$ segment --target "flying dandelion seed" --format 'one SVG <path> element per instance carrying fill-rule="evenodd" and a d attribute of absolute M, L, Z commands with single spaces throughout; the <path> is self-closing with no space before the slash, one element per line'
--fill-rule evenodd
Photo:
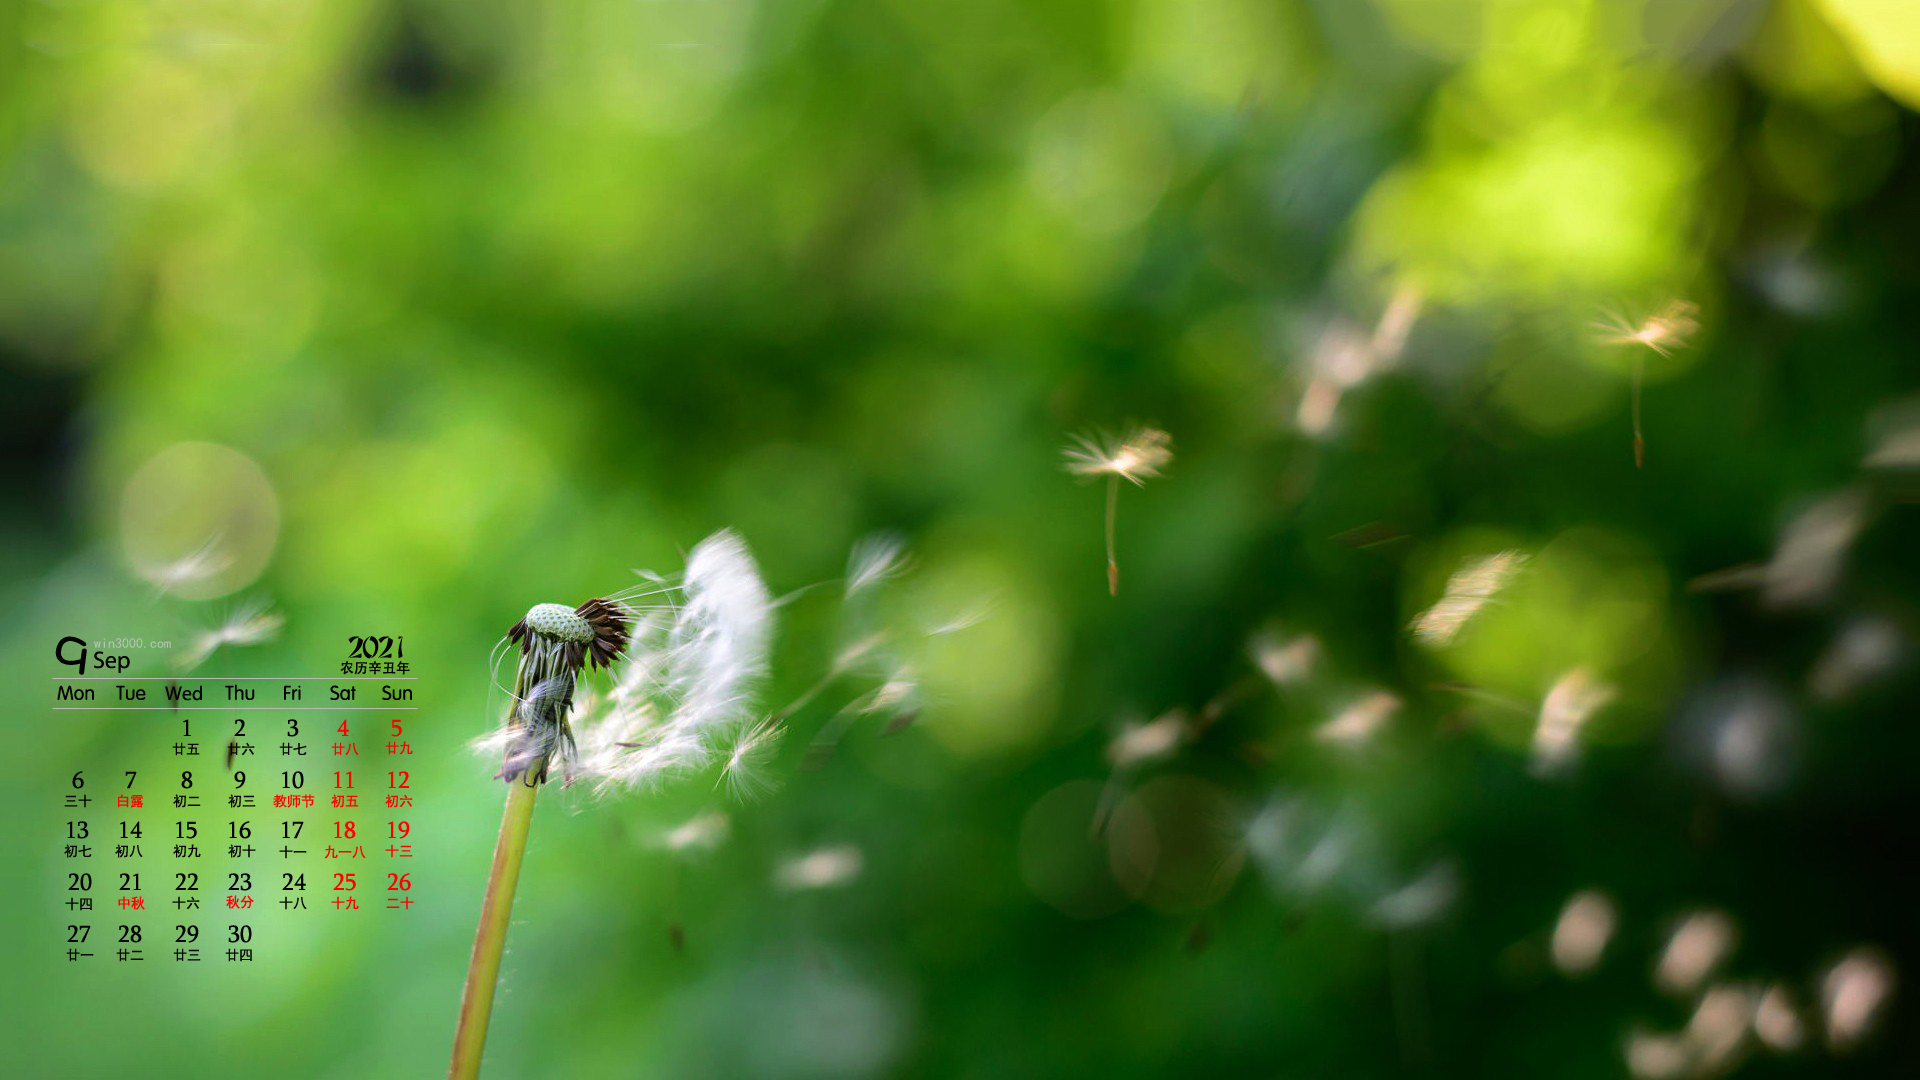
<path fill-rule="evenodd" d="M 233 555 L 221 547 L 220 538 L 216 535 L 206 541 L 197 549 L 176 559 L 143 571 L 143 575 L 153 584 L 156 594 L 171 594 L 216 577 L 230 569 L 234 562 Z"/>
<path fill-rule="evenodd" d="M 1384 691 L 1376 691 L 1363 696 L 1345 707 L 1331 719 L 1314 729 L 1314 739 L 1351 750 L 1356 749 L 1372 741 L 1385 727 L 1388 721 L 1403 703 L 1398 696 Z"/>
<path fill-rule="evenodd" d="M 698 815 L 661 833 L 656 842 L 658 847 L 672 853 L 679 854 L 712 850 L 725 840 L 729 831 L 729 821 L 725 814 L 715 811 L 710 811 Z"/>
<path fill-rule="evenodd" d="M 1431 923 L 1443 915 L 1456 903 L 1461 891 L 1460 874 L 1452 862 L 1442 861 L 1434 864 L 1417 877 L 1377 900 L 1368 911 L 1370 921 L 1388 929 L 1400 930 Z"/>
<path fill-rule="evenodd" d="M 1656 966 L 1653 982 L 1662 990 L 1677 995 L 1694 992 L 1733 950 L 1738 935 L 1730 917 L 1718 912 L 1696 912 L 1684 919 L 1671 936 Z"/>
<path fill-rule="evenodd" d="M 1834 1050 L 1842 1052 L 1852 1050 L 1869 1034 L 1894 988 L 1895 981 L 1893 967 L 1884 956 L 1872 949 L 1860 948 L 1849 953 L 1827 972 L 1821 983 L 1821 995 L 1828 1043 Z"/>
<path fill-rule="evenodd" d="M 1783 984 L 1775 983 L 1763 993 L 1755 1008 L 1752 1023 L 1755 1034 L 1764 1045 L 1777 1052 L 1785 1053 L 1795 1051 L 1805 1042 L 1805 1028 L 1791 994 Z"/>
<path fill-rule="evenodd" d="M 1661 311 L 1637 323 L 1615 316 L 1595 324 L 1603 344 L 1645 348 L 1663 357 L 1670 356 L 1675 349 L 1683 347 L 1698 329 L 1697 306 L 1686 300 L 1673 300 Z M 1631 402 L 1636 468 L 1644 468 L 1644 441 L 1641 404 L 1644 375 L 1644 354 L 1635 353 L 1632 379 Z"/>
<path fill-rule="evenodd" d="M 1420 289 L 1404 283 L 1395 290 L 1370 333 L 1348 321 L 1338 319 L 1321 332 L 1310 348 L 1311 375 L 1295 411 L 1295 424 L 1309 436 L 1320 437 L 1330 432 L 1340 403 L 1350 390 L 1397 363 L 1424 303 Z"/>
<path fill-rule="evenodd" d="M 1865 492 L 1853 488 L 1821 499 L 1797 515 L 1785 528 L 1775 552 L 1765 567 L 1763 597 L 1769 607 L 1782 610 L 1808 607 L 1823 601 L 1838 583 L 1848 551 L 1868 523 L 1869 503 Z"/>
<path fill-rule="evenodd" d="M 1856 619 L 1847 626 L 1817 660 L 1808 679 L 1809 689 L 1821 700 L 1830 702 L 1842 700 L 1869 682 L 1891 671 L 1899 664 L 1907 645 L 1899 626 L 1886 617 L 1869 616 Z"/>
<path fill-rule="evenodd" d="M 1696 591 L 1761 588 L 1765 605 L 1776 610 L 1793 610 L 1816 606 L 1829 598 L 1839 582 L 1848 553 L 1869 522 L 1872 510 L 1865 490 L 1849 489 L 1821 498 L 1794 516 L 1785 526 L 1772 556 L 1765 563 L 1747 563 L 1701 575 L 1689 580 L 1689 589 Z"/>
<path fill-rule="evenodd" d="M 1614 933 L 1618 920 L 1614 903 L 1604 894 L 1591 889 L 1575 894 L 1563 909 L 1553 931 L 1550 950 L 1555 967 L 1567 976 L 1576 977 L 1588 973 L 1597 965 Z"/>
<path fill-rule="evenodd" d="M 1470 562 L 1449 577 L 1441 598 L 1413 621 L 1412 628 L 1414 635 L 1429 645 L 1442 646 L 1449 644 L 1469 621 L 1509 584 L 1528 561 L 1528 555 L 1515 551 L 1505 551 Z"/>
<path fill-rule="evenodd" d="M 1277 686 L 1285 686 L 1301 681 L 1309 675 L 1320 658 L 1321 650 L 1319 640 L 1311 634 L 1303 634 L 1290 638 L 1283 638 L 1272 632 L 1263 632 L 1254 638 L 1249 647 L 1250 653 L 1262 673 Z"/>
<path fill-rule="evenodd" d="M 829 888 L 845 884 L 857 877 L 863 868 L 864 858 L 859 848 L 852 845 L 839 845 L 817 849 L 791 858 L 780 864 L 775 875 L 775 885 L 786 891 L 808 891 Z"/>
<path fill-rule="evenodd" d="M 904 544 L 898 536 L 883 534 L 864 539 L 855 546 L 850 556 L 844 595 L 850 598 L 894 578 L 905 569 Z"/>
<path fill-rule="evenodd" d="M 255 646 L 273 639 L 284 624 L 284 617 L 267 609 L 264 604 L 255 602 L 241 607 L 214 629 L 194 635 L 175 660 L 176 668 L 182 672 L 194 670 L 221 648 Z"/>
<path fill-rule="evenodd" d="M 1694 1072 L 1701 1073 L 1720 1071 L 1741 1047 L 1749 1030 L 1754 1009 L 1753 995 L 1745 987 L 1719 983 L 1705 992 L 1688 1023 L 1683 1036 L 1694 1062 Z"/>
<path fill-rule="evenodd" d="M 1159 476 L 1172 457 L 1169 434 L 1156 429 L 1138 428 L 1117 441 L 1081 436 L 1064 451 L 1067 472 L 1080 477 L 1108 477 L 1105 528 L 1107 567 L 1110 595 L 1117 595 L 1118 571 L 1114 538 L 1119 484 L 1122 479 L 1141 487 L 1147 479 Z"/>
<path fill-rule="evenodd" d="M 1578 754 L 1580 733 L 1593 715 L 1612 701 L 1615 693 L 1612 687 L 1597 681 L 1585 668 L 1577 668 L 1558 679 L 1549 690 L 1542 703 L 1532 745 L 1532 768 L 1536 775 L 1550 774 L 1566 766 Z"/>
<path fill-rule="evenodd" d="M 1683 1075 L 1688 1068 L 1690 1057 L 1685 1041 L 1678 1036 L 1658 1035 L 1642 1031 L 1635 1031 L 1628 1037 L 1625 1054 L 1629 1070 L 1638 1080 L 1667 1080 Z"/>
<path fill-rule="evenodd" d="M 784 730 L 777 719 L 771 716 L 736 736 L 724 756 L 717 784 L 724 783 L 735 798 L 741 801 L 751 801 L 768 793 L 776 786 L 769 769 Z"/>
<path fill-rule="evenodd" d="M 1876 409 L 1868 418 L 1868 434 L 1872 447 L 1862 462 L 1863 468 L 1898 472 L 1920 468 L 1920 398 L 1906 398 Z"/>
<path fill-rule="evenodd" d="M 1118 770 L 1170 757 L 1186 738 L 1188 724 L 1185 712 L 1174 709 L 1151 722 L 1143 724 L 1128 724 L 1108 743 L 1107 754 L 1109 762 Z"/>

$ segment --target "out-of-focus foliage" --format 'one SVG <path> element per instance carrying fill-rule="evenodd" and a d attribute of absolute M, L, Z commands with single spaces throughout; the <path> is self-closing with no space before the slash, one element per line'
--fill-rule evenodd
<path fill-rule="evenodd" d="M 901 0 L 556 0 L 540 3 L 45 0 L 0 7 L 0 348 L 8 623 L 0 663 L 14 721 L 0 918 L 14 931 L 1 1006 L 11 1075 L 422 1076 L 444 1061 L 501 795 L 464 744 L 499 720 L 487 650 L 529 604 L 618 590 L 725 525 L 744 535 L 784 605 L 764 709 L 788 734 L 755 750 L 777 788 L 743 804 L 702 774 L 641 797 L 556 796 L 539 813 L 488 1057 L 498 1076 L 1502 1076 L 1915 1075 L 1909 1006 L 1917 921 L 1899 867 L 1915 844 L 1916 291 L 1920 291 L 1920 11 L 1888 0 L 1225 0 L 932 5 Z M 76 972 L 59 959 L 59 783 L 83 759 L 171 764 L 163 739 L 122 712 L 45 725 L 46 646 L 63 633 L 134 635 L 212 651 L 205 670 L 274 676 L 329 668 L 348 633 L 406 633 L 423 689 L 415 912 L 262 914 L 257 968 Z M 1170 432 L 1173 460 L 1117 513 L 1118 596 L 1102 576 L 1103 482 L 1076 483 L 1060 457 L 1071 437 L 1140 423 Z M 840 580 L 856 543 L 897 533 L 906 562 L 859 598 Z M 286 617 L 276 641 L 262 638 L 258 601 Z"/>

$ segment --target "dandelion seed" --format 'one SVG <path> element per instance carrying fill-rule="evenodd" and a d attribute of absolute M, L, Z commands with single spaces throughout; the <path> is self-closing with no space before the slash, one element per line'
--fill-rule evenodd
<path fill-rule="evenodd" d="M 960 632 L 971 628 L 986 620 L 991 613 L 991 604 L 982 603 L 977 606 L 962 611 L 944 620 L 926 627 L 926 634 L 930 637 L 944 636 Z"/>
<path fill-rule="evenodd" d="M 1569 977 L 1584 975 L 1597 965 L 1616 928 L 1617 916 L 1613 902 L 1603 893 L 1587 889 L 1573 896 L 1563 909 L 1553 931 L 1550 951 L 1556 968 Z"/>
<path fill-rule="evenodd" d="M 909 725 L 918 714 L 919 683 L 908 665 L 900 665 L 878 685 L 848 702 L 827 719 L 808 745 L 802 766 L 806 771 L 816 771 L 825 766 L 855 722 L 866 716 L 888 715 L 881 734 L 895 734 Z M 836 670 L 778 715 L 783 716 L 797 709 L 813 698 L 830 680 L 840 673 Z"/>
<path fill-rule="evenodd" d="M 1628 1037 L 1625 1055 L 1630 1073 L 1641 1080 L 1668 1080 L 1681 1076 L 1688 1068 L 1690 1057 L 1686 1043 L 1678 1036 L 1652 1034 L 1644 1031 L 1635 1031 Z"/>
<path fill-rule="evenodd" d="M 1877 1020 L 1883 1005 L 1892 993 L 1895 981 L 1892 965 L 1876 949 L 1860 948 L 1852 951 L 1832 967 L 1821 981 L 1821 993 L 1825 1014 L 1827 1041 L 1833 1049 L 1844 1052 L 1853 1049 L 1868 1035 Z"/>
<path fill-rule="evenodd" d="M 1708 989 L 1699 1002 L 1684 1032 L 1684 1038 L 1694 1062 L 1694 1071 L 1699 1073 L 1718 1072 L 1741 1046 L 1750 1027 L 1754 1006 L 1752 994 L 1746 988 L 1721 983 Z"/>
<path fill-rule="evenodd" d="M 739 726 L 749 713 L 748 691 L 765 669 L 773 603 L 744 544 L 731 532 L 721 532 L 700 543 L 690 555 L 671 618 L 641 617 L 606 709 L 582 719 L 579 776 L 602 790 L 646 787 L 666 775 L 703 767 L 725 748 L 739 746 Z"/>
<path fill-rule="evenodd" d="M 1528 555 L 1515 551 L 1504 551 L 1469 563 L 1450 576 L 1440 599 L 1415 619 L 1412 625 L 1413 634 L 1429 645 L 1442 646 L 1449 644 L 1465 625 L 1511 582 L 1528 560 Z"/>
<path fill-rule="evenodd" d="M 1872 448 L 1862 462 L 1863 467 L 1876 470 L 1903 471 L 1920 467 L 1920 398 L 1907 398 L 1874 410 L 1868 421 Z"/>
<path fill-rule="evenodd" d="M 1315 729 L 1313 738 L 1349 749 L 1355 749 L 1369 742 L 1380 732 L 1402 703 L 1400 698 L 1388 692 L 1378 691 L 1365 695 L 1348 705 L 1332 718 Z"/>
<path fill-rule="evenodd" d="M 1402 353 L 1423 305 L 1423 295 L 1417 287 L 1403 283 L 1394 291 L 1371 333 L 1343 318 L 1328 325 L 1311 347 L 1310 360 L 1312 374 L 1296 409 L 1295 422 L 1304 433 L 1317 437 L 1326 434 L 1331 428 L 1341 401 L 1348 392 L 1374 375 L 1393 366 Z"/>
<path fill-rule="evenodd" d="M 1368 913 L 1372 922 L 1389 929 L 1405 929 L 1433 922 L 1454 905 L 1462 889 L 1458 869 L 1451 862 L 1443 861 L 1435 864 L 1413 880 L 1382 897 L 1374 903 Z"/>
<path fill-rule="evenodd" d="M 1075 444 L 1065 448 L 1066 470 L 1076 476 L 1091 477 L 1105 476 L 1109 478 L 1105 524 L 1108 577 L 1111 595 L 1117 595 L 1118 573 L 1114 539 L 1114 526 L 1120 480 L 1124 479 L 1136 486 L 1143 486 L 1146 479 L 1157 477 L 1171 460 L 1170 437 L 1166 432 L 1149 428 L 1138 428 L 1116 442 L 1087 436 L 1076 437 Z"/>
<path fill-rule="evenodd" d="M 662 833 L 657 842 L 660 848 L 675 854 L 711 850 L 724 841 L 729 831 L 729 820 L 725 814 L 715 811 L 710 811 L 696 816 Z"/>
<path fill-rule="evenodd" d="M 897 576 L 905 568 L 904 545 L 899 537 L 891 534 L 883 534 L 864 539 L 857 544 L 850 555 L 845 594 L 848 598 Z"/>
<path fill-rule="evenodd" d="M 1319 640 L 1309 633 L 1285 639 L 1273 632 L 1263 632 L 1254 638 L 1250 645 L 1250 651 L 1256 664 L 1264 675 L 1275 684 L 1283 687 L 1304 679 L 1318 662 L 1321 652 Z"/>
<path fill-rule="evenodd" d="M 139 569 L 140 574 L 154 586 L 156 595 L 171 593 L 213 578 L 229 569 L 235 563 L 232 553 L 223 547 L 222 537 L 216 534 L 203 543 L 200 547 L 173 561 Z"/>
<path fill-rule="evenodd" d="M 1376 325 L 1371 344 L 1380 365 L 1389 364 L 1398 358 L 1403 351 L 1414 324 L 1418 318 L 1424 303 L 1424 294 L 1418 286 L 1404 283 L 1395 288 Z"/>
<path fill-rule="evenodd" d="M 1766 604 L 1779 610 L 1812 606 L 1828 596 L 1839 579 L 1846 555 L 1867 523 L 1869 505 L 1865 492 L 1854 488 L 1821 499 L 1795 517 L 1784 530 L 1773 557 L 1766 565 L 1763 591 Z"/>
<path fill-rule="evenodd" d="M 718 783 L 725 783 L 733 796 L 742 801 L 751 801 L 771 791 L 775 785 L 768 769 L 785 729 L 775 717 L 769 717 L 736 737 L 725 755 Z"/>
<path fill-rule="evenodd" d="M 1595 680 L 1585 668 L 1578 668 L 1557 679 L 1542 702 L 1532 745 L 1532 768 L 1536 775 L 1548 774 L 1565 766 L 1577 754 L 1579 734 L 1592 715 L 1612 701 L 1615 693 L 1613 688 Z"/>
<path fill-rule="evenodd" d="M 1856 619 L 1846 627 L 1817 660 L 1809 677 L 1809 685 L 1816 697 L 1828 702 L 1842 700 L 1868 682 L 1889 672 L 1898 665 L 1907 646 L 1899 626 L 1889 619 L 1875 615 Z"/>
<path fill-rule="evenodd" d="M 258 602 L 242 606 L 216 628 L 194 635 L 175 661 L 176 667 L 182 672 L 194 670 L 220 648 L 252 646 L 273 639 L 284 624 L 284 617 L 267 609 L 264 604 Z"/>
<path fill-rule="evenodd" d="M 1602 344 L 1644 347 L 1663 357 L 1670 356 L 1674 350 L 1685 345 L 1698 328 L 1697 306 L 1686 300 L 1673 300 L 1661 311 L 1637 324 L 1616 316 L 1595 324 L 1602 333 Z M 1641 415 L 1642 386 L 1644 379 L 1644 355 L 1635 353 L 1631 401 L 1636 468 L 1644 468 L 1644 439 Z"/>
<path fill-rule="evenodd" d="M 1766 990 L 1755 1007 L 1752 1023 L 1755 1034 L 1761 1042 L 1774 1051 L 1785 1053 L 1798 1049 L 1805 1041 L 1805 1030 L 1798 1010 L 1789 991 L 1783 985 L 1776 983 Z"/>
<path fill-rule="evenodd" d="M 1128 724 L 1108 743 L 1107 754 L 1110 763 L 1117 769 L 1124 769 L 1171 756 L 1184 740 L 1187 732 L 1187 717 L 1183 711 L 1174 709 L 1151 722 L 1143 724 Z"/>
<path fill-rule="evenodd" d="M 1653 982 L 1662 990 L 1674 994 L 1686 994 L 1696 990 L 1733 949 L 1737 934 L 1732 920 L 1721 912 L 1697 912 L 1684 919 L 1671 936 L 1656 966 Z"/>
<path fill-rule="evenodd" d="M 786 891 L 809 891 L 842 885 L 856 878 L 863 868 L 864 859 L 861 850 L 851 844 L 820 848 L 786 860 L 778 868 L 775 875 L 775 885 Z"/>

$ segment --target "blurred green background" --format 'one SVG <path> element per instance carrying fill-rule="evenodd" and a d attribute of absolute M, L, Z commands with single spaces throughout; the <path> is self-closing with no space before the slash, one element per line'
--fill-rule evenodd
<path fill-rule="evenodd" d="M 895 0 L 580 0 L 540 3 L 17 0 L 0 6 L 0 420 L 6 620 L 0 663 L 15 740 L 1 794 L 8 1075 L 405 1077 L 443 1070 L 502 793 L 465 743 L 499 721 L 487 650 L 530 604 L 622 589 L 722 526 L 740 531 L 785 603 L 763 713 L 803 696 L 848 646 L 880 631 L 886 646 L 793 711 L 764 796 L 741 802 L 699 774 L 641 796 L 550 795 L 539 808 L 489 1048 L 489 1076 L 1917 1076 L 1906 981 L 1915 951 L 1915 687 L 1920 261 L 1920 8 L 1874 0 L 1163 0 L 928 5 Z M 137 713 L 49 713 L 50 643 L 64 633 L 188 642 L 253 601 L 286 617 L 276 641 L 215 654 L 206 673 L 276 675 L 331 669 L 350 634 L 404 634 L 420 683 L 416 911 L 260 915 L 253 970 L 65 964 L 61 795 L 74 768 L 170 767 L 165 738 Z M 1069 436 L 1134 423 L 1172 434 L 1167 474 L 1119 495 L 1120 593 L 1107 596 L 1100 526 L 1105 490 L 1061 468 Z M 900 536 L 911 564 L 870 603 L 840 601 L 849 551 L 876 532 Z M 916 712 L 856 717 L 841 708 L 887 678 L 910 684 Z M 668 851 L 671 829 L 720 813 L 727 829 L 711 850 Z M 1630 390 L 1643 367 L 1646 467 L 1634 468 Z M 1675 315 L 1660 350 L 1609 341 Z M 1482 560 L 1527 556 L 1507 579 Z"/>

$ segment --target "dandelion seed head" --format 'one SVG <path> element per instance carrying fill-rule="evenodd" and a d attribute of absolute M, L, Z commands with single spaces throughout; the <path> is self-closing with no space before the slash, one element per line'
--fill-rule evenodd
<path fill-rule="evenodd" d="M 1064 451 L 1067 472 L 1084 477 L 1115 476 L 1140 487 L 1147 479 L 1159 476 L 1172 457 L 1170 434 L 1157 429 L 1138 427 L 1117 441 L 1088 436 L 1079 437 Z"/>
<path fill-rule="evenodd" d="M 523 621 L 530 630 L 562 641 L 583 644 L 591 640 L 594 631 L 590 623 L 573 609 L 563 604 L 543 603 L 534 606 L 529 610 Z"/>

